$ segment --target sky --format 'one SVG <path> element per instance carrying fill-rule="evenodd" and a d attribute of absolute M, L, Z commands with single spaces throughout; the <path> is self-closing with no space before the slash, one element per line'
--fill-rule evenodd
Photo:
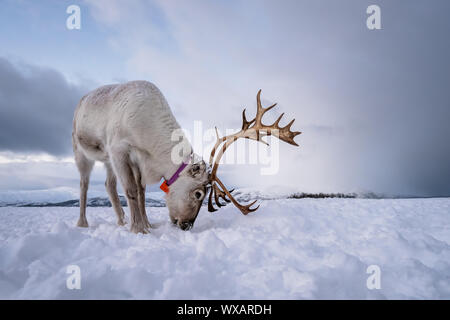
<path fill-rule="evenodd" d="M 219 171 L 229 186 L 275 189 L 285 187 L 308 192 L 372 192 L 388 195 L 427 196 L 450 196 L 450 36 L 449 2 L 445 0 L 370 0 L 314 0 L 185 0 L 110 0 L 60 1 L 2 0 L 0 16 L 0 191 L 35 190 L 78 186 L 78 175 L 73 161 L 71 137 L 73 111 L 79 99 L 86 93 L 102 85 L 135 80 L 148 80 L 157 85 L 166 97 L 180 125 L 191 133 L 199 122 L 204 132 L 217 126 L 221 132 L 241 126 L 241 111 L 245 106 L 249 117 L 254 115 L 257 90 L 262 89 L 262 104 L 279 103 L 265 121 L 269 123 L 284 111 L 286 121 L 296 118 L 293 129 L 303 133 L 296 137 L 298 148 L 279 142 L 279 168 L 274 175 L 261 175 L 262 164 L 224 164 Z M 381 30 L 369 30 L 366 25 L 368 5 L 377 4 L 381 11 Z M 77 4 L 81 10 L 81 30 L 70 30 L 66 28 L 67 8 Z M 93 172 L 92 185 L 100 188 L 106 175 L 99 164 Z M 209 149 L 192 141 L 197 153 L 207 155 Z"/>

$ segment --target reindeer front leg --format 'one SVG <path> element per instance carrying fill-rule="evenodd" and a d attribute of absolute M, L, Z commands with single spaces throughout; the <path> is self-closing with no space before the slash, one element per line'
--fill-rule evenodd
<path fill-rule="evenodd" d="M 141 173 L 139 169 L 135 164 L 132 168 L 138 190 L 138 203 L 139 209 L 142 219 L 144 222 L 146 228 L 148 229 L 150 228 L 150 224 L 146 213 L 145 204 L 145 184 L 142 183 L 142 178 Z"/>
<path fill-rule="evenodd" d="M 148 233 L 148 227 L 140 211 L 139 204 L 139 190 L 143 187 L 138 185 L 134 176 L 132 166 L 128 153 L 120 150 L 114 150 L 111 156 L 113 166 L 119 179 L 120 180 L 125 193 L 130 211 L 131 225 L 130 230 L 135 233 Z"/>

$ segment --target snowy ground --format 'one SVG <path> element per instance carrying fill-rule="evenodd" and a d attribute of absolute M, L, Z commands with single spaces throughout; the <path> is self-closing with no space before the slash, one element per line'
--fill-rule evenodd
<path fill-rule="evenodd" d="M 242 217 L 232 205 L 212 214 L 203 208 L 193 229 L 187 233 L 174 227 L 169 222 L 166 208 L 147 208 L 150 221 L 155 226 L 150 235 L 134 235 L 127 228 L 116 226 L 112 208 L 88 208 L 89 229 L 77 228 L 78 208 L 0 208 L 0 299 L 48 299 L 96 298 L 193 299 L 215 298 L 220 299 L 325 299 L 355 298 L 360 299 L 450 299 L 450 199 L 369 200 L 365 199 L 304 199 L 263 201 L 258 212 Z M 366 287 L 367 267 L 375 264 L 381 268 L 381 290 L 370 290 Z M 68 265 L 78 265 L 81 270 L 81 290 L 69 290 L 66 286 Z"/>

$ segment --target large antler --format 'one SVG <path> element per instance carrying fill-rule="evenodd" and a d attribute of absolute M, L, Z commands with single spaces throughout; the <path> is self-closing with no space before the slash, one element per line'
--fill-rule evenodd
<path fill-rule="evenodd" d="M 294 137 L 302 133 L 300 132 L 292 132 L 290 129 L 295 119 L 291 120 L 286 126 L 280 128 L 279 123 L 284 114 L 281 114 L 273 124 L 268 126 L 262 123 L 262 118 L 265 113 L 276 106 L 276 103 L 266 108 L 262 107 L 260 98 L 261 90 L 259 90 L 257 96 L 257 110 L 255 118 L 251 121 L 247 121 L 244 108 L 242 115 L 243 121 L 241 130 L 237 133 L 220 138 L 216 128 L 217 141 L 211 152 L 209 163 L 212 170 L 210 175 L 211 187 L 208 202 L 208 210 L 211 212 L 216 211 L 213 204 L 213 197 L 216 204 L 219 208 L 226 204 L 220 203 L 219 198 L 221 198 L 226 202 L 231 202 L 245 215 L 258 209 L 260 207 L 252 208 L 250 207 L 256 203 L 256 200 L 247 205 L 240 205 L 231 194 L 232 190 L 227 189 L 217 176 L 217 172 L 220 160 L 226 150 L 232 143 L 241 138 L 249 139 L 262 142 L 267 145 L 269 144 L 265 141 L 261 137 L 273 135 L 281 140 L 298 147 L 298 144 L 294 141 Z M 216 155 L 216 151 L 222 144 L 222 147 Z"/>

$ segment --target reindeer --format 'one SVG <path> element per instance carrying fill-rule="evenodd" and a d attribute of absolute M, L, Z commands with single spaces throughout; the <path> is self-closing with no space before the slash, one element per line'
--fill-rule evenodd
<path fill-rule="evenodd" d="M 90 174 L 96 161 L 103 162 L 107 175 L 105 186 L 110 200 L 117 217 L 117 225 L 124 225 L 124 211 L 121 206 L 117 190 L 117 177 L 124 191 L 130 212 L 131 231 L 135 233 L 148 233 L 150 229 L 145 207 L 145 186 L 164 180 L 160 187 L 166 194 L 165 198 L 171 222 L 185 231 L 192 228 L 206 194 L 209 188 L 208 211 L 216 211 L 214 203 L 219 207 L 224 205 L 219 199 L 233 203 L 244 214 L 254 211 L 259 207 L 251 208 L 255 201 L 248 205 L 239 204 L 217 176 L 219 161 L 228 146 L 240 138 L 252 139 L 267 144 L 261 137 L 273 135 L 286 142 L 298 146 L 293 138 L 301 132 L 290 132 L 293 119 L 286 127 L 279 127 L 281 115 L 274 124 L 267 126 L 261 123 L 262 116 L 276 105 L 264 109 L 261 105 L 260 97 L 261 89 L 257 95 L 257 115 L 252 121 L 247 121 L 244 109 L 242 129 L 238 133 L 220 138 L 217 132 L 217 141 L 211 153 L 208 167 L 203 160 L 196 161 L 190 144 L 184 135 L 180 134 L 180 139 L 173 139 L 173 133 L 181 129 L 163 95 L 155 85 L 146 81 L 133 81 L 127 83 L 103 86 L 85 95 L 78 104 L 74 114 L 72 138 L 75 161 L 80 174 L 80 215 L 77 225 L 81 227 L 88 227 L 86 216 L 86 205 Z M 180 142 L 184 146 L 179 150 Z"/>

